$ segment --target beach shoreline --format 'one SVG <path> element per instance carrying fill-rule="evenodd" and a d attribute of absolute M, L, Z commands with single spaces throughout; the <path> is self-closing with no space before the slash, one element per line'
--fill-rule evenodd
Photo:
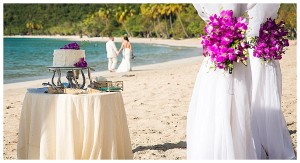
<path fill-rule="evenodd" d="M 107 71 L 93 72 L 92 77 L 102 76 L 113 81 L 124 81 L 124 90 L 122 93 L 126 112 L 132 147 L 134 154 L 134 159 L 141 160 L 149 159 L 154 160 L 181 160 L 186 159 L 186 118 L 188 107 L 195 82 L 203 58 L 202 56 L 193 57 L 154 64 L 145 65 L 133 67 L 133 71 L 126 73 L 111 73 Z M 37 80 L 25 82 L 6 84 L 3 85 L 4 96 L 3 101 L 3 157 L 5 160 L 17 158 L 17 153 L 18 131 L 20 115 L 24 98 L 28 88 L 41 87 L 43 82 L 48 82 L 52 79 L 50 74 L 48 79 Z M 297 121 L 296 70 L 296 48 L 297 50 L 296 41 L 290 41 L 290 46 L 282 60 L 280 60 L 282 75 L 282 110 L 289 130 L 291 134 L 294 148 L 297 152 Z M 156 44 L 160 44 L 172 46 L 200 46 L 200 39 L 176 40 L 154 40 L 135 38 L 129 40 L 138 43 L 144 43 L 153 42 Z M 92 38 L 86 41 L 107 41 L 106 38 Z M 63 37 L 63 39 L 74 39 L 74 41 L 82 41 L 86 38 L 77 38 L 69 38 Z M 121 40 L 123 38 L 116 38 L 116 42 Z"/>
<path fill-rule="evenodd" d="M 186 40 L 179 42 L 175 41 L 170 43 L 166 40 L 161 39 L 161 45 L 154 40 L 138 38 L 132 38 L 133 44 L 134 53 L 138 58 L 136 62 L 133 62 L 133 67 L 141 65 L 145 65 L 155 63 L 159 63 L 183 58 L 192 57 L 200 54 L 193 52 L 196 51 L 201 52 L 201 48 L 189 46 L 188 48 L 185 44 Z M 26 38 L 36 44 L 39 42 L 44 43 L 40 46 L 47 46 L 48 41 L 52 43 L 58 41 L 68 42 L 77 41 L 79 45 L 85 46 L 87 43 L 87 47 L 82 49 L 88 51 L 88 56 L 87 60 L 90 66 L 98 71 L 102 71 L 107 69 L 107 62 L 105 48 L 105 42 L 110 38 L 85 38 L 79 39 L 79 36 L 7 36 L 4 38 Z M 38 69 L 30 72 L 28 76 L 24 76 L 23 73 L 20 78 L 10 72 L 16 67 L 8 62 L 4 71 L 4 84 L 15 83 L 25 81 L 32 81 L 38 79 L 43 79 L 50 73 L 43 73 L 43 71 L 46 72 L 40 63 Z M 174 51 L 174 54 L 165 52 L 170 49 L 175 50 L 179 48 L 182 49 L 187 49 L 187 51 L 192 51 L 186 55 L 181 55 L 180 49 L 179 51 Z M 11 45 L 15 42 L 28 42 L 25 40 L 19 39 L 17 40 L 12 39 L 4 41 L 8 44 L 6 45 Z M 166 53 L 165 57 L 160 58 L 160 57 L 158 52 L 154 53 L 155 50 L 156 49 L 160 49 Z M 5 52 L 5 59 L 14 59 L 7 54 L 10 54 Z M 189 40 L 193 42 L 189 45 L 199 44 L 195 40 Z M 36 54 L 40 53 L 44 50 L 36 48 L 38 53 L 33 53 Z M 155 54 L 154 57 L 155 59 L 151 61 L 151 53 Z M 19 67 L 20 59 L 16 60 L 17 67 Z M 122 38 L 115 38 L 117 42 L 122 40 Z M 26 55 L 31 56 L 30 53 L 26 53 Z M 88 41 L 85 43 L 80 41 Z M 46 54 L 50 54 L 49 50 Z M 144 58 L 143 54 L 147 54 Z M 47 56 L 48 60 L 53 58 L 50 58 Z M 99 59 L 94 59 L 95 56 Z M 53 64 L 49 62 L 48 65 Z M 141 50 L 145 47 L 145 50 Z M 148 49 L 149 46 L 152 49 Z M 38 74 L 34 74 L 35 71 Z M 141 54 L 138 52 L 142 51 Z M 10 52 L 11 50 L 6 50 Z M 11 47 L 7 48 L 11 49 Z M 33 39 L 38 38 L 40 39 Z M 42 58 L 39 59 L 43 60 Z"/>
<path fill-rule="evenodd" d="M 135 43 L 154 44 L 163 45 L 174 46 L 193 47 L 198 48 L 202 48 L 201 42 L 201 38 L 192 38 L 176 40 L 172 39 L 154 38 L 145 38 L 129 37 L 130 42 Z M 66 39 L 72 41 L 81 41 L 102 42 L 106 42 L 110 39 L 107 37 L 91 37 L 83 36 L 81 39 L 80 36 L 74 35 L 67 36 L 55 35 L 15 35 L 13 36 L 4 36 L 4 38 L 36 38 L 55 39 Z M 290 46 L 294 46 L 297 45 L 297 40 L 289 40 Z M 115 42 L 122 42 L 124 38 L 120 37 L 113 37 L 115 38 Z"/>
<path fill-rule="evenodd" d="M 201 40 L 197 38 L 186 39 L 178 40 L 171 39 L 151 38 L 143 38 L 129 37 L 130 42 L 135 43 L 155 44 L 164 45 L 175 46 L 194 47 L 201 48 Z M 72 41 L 90 41 L 94 42 L 95 41 L 102 42 L 106 42 L 110 39 L 107 37 L 90 37 L 84 36 L 81 38 L 78 36 L 72 35 L 74 36 L 64 36 L 56 35 L 52 36 L 46 35 L 20 35 L 16 35 L 14 36 L 4 36 L 4 38 L 36 38 L 55 39 L 66 39 Z M 122 42 L 123 38 L 121 37 L 115 37 L 115 42 Z"/>
<path fill-rule="evenodd" d="M 187 62 L 191 62 L 193 60 L 200 60 L 198 59 L 203 57 L 202 56 L 198 56 L 196 57 L 190 57 L 182 59 L 177 59 L 169 61 L 158 63 L 152 64 L 148 64 L 136 66 L 132 68 L 132 72 L 137 71 L 142 71 L 148 69 L 154 69 L 167 67 L 171 65 L 174 65 Z M 4 91 L 6 91 L 12 89 L 17 89 L 25 87 L 28 87 L 37 86 L 39 83 L 41 88 L 42 87 L 41 83 L 50 82 L 52 76 L 53 75 L 49 73 L 49 76 L 47 77 L 44 76 L 42 79 L 35 79 L 27 81 L 16 82 L 12 83 L 8 83 L 4 84 Z M 98 76 L 123 75 L 126 73 L 123 73 L 109 72 L 108 70 L 104 70 L 102 71 L 97 71 L 91 72 L 92 80 L 96 80 L 94 79 Z"/>
<path fill-rule="evenodd" d="M 189 47 L 202 48 L 201 42 L 201 38 L 190 38 L 177 40 L 173 39 L 153 38 L 145 38 L 129 37 L 130 42 L 135 43 L 155 44 L 161 45 L 178 46 Z M 91 37 L 83 36 L 81 39 L 80 36 L 74 35 L 67 36 L 55 35 L 15 35 L 13 36 L 4 36 L 4 38 L 36 38 L 55 39 L 66 39 L 72 41 L 81 41 L 102 42 L 106 42 L 110 39 L 107 37 Z M 297 45 L 297 40 L 289 40 L 290 46 L 294 46 Z M 120 37 L 113 37 L 115 38 L 115 42 L 122 42 L 124 38 Z"/>

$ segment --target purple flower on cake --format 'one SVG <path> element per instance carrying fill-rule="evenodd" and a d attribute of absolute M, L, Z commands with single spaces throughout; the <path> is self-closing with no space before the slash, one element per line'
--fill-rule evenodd
<path fill-rule="evenodd" d="M 282 20 L 280 23 L 276 24 L 275 19 L 268 18 L 267 21 L 260 26 L 259 36 L 253 37 L 251 42 L 254 49 L 253 56 L 259 58 L 263 59 L 263 60 L 268 62 L 272 60 L 279 60 L 282 58 L 282 54 L 284 54 L 286 50 L 285 47 L 289 46 L 288 39 L 286 38 L 288 33 L 285 29 L 284 27 L 284 23 Z"/>
<path fill-rule="evenodd" d="M 248 25 L 245 19 L 241 17 L 237 18 L 233 16 L 233 10 L 224 10 L 220 13 L 220 17 L 215 14 L 209 17 L 209 21 L 204 29 L 206 35 L 202 36 L 203 54 L 205 56 L 209 56 L 211 60 L 217 68 L 226 70 L 229 70 L 229 73 L 232 73 L 233 67 L 233 62 L 241 62 L 246 65 L 246 61 L 248 58 L 248 53 L 247 49 L 250 45 L 246 42 L 245 33 Z"/>
<path fill-rule="evenodd" d="M 80 62 L 75 63 L 74 66 L 77 67 L 87 67 L 88 64 L 87 63 L 85 60 L 85 58 L 82 58 L 78 61 Z"/>
<path fill-rule="evenodd" d="M 65 46 L 59 49 L 67 49 L 80 50 L 80 49 L 79 45 L 75 42 L 73 42 L 67 45 L 63 45 Z"/>

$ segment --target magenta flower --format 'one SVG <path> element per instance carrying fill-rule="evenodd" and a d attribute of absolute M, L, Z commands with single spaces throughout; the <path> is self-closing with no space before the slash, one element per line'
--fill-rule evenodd
<path fill-rule="evenodd" d="M 59 49 L 69 49 L 80 50 L 80 49 L 79 45 L 75 42 L 73 42 L 67 45 L 63 45 L 65 46 Z"/>
<path fill-rule="evenodd" d="M 87 63 L 85 60 L 85 58 L 82 58 L 78 61 L 80 62 L 75 63 L 74 66 L 77 67 L 87 67 L 88 64 Z"/>
<path fill-rule="evenodd" d="M 223 10 L 222 12 L 221 10 L 220 16 L 224 19 L 231 19 L 233 16 L 233 11 L 231 10 Z"/>
<path fill-rule="evenodd" d="M 220 16 L 214 15 L 209 18 L 210 21 L 207 24 L 204 29 L 206 35 L 202 36 L 201 44 L 203 45 L 203 56 L 209 56 L 211 60 L 217 68 L 227 70 L 229 70 L 229 73 L 232 73 L 233 66 L 233 62 L 237 62 L 241 61 L 242 63 L 246 64 L 246 60 L 248 59 L 248 53 L 245 52 L 249 45 L 245 38 L 245 33 L 247 29 L 247 25 L 246 19 L 233 17 L 233 10 L 223 10 L 220 14 Z"/>
<path fill-rule="evenodd" d="M 253 56 L 259 58 L 263 59 L 264 61 L 279 60 L 282 58 L 282 54 L 286 53 L 285 52 L 285 47 L 289 46 L 288 39 L 286 38 L 288 33 L 286 29 L 284 27 L 284 23 L 282 20 L 280 23 L 276 24 L 275 19 L 268 18 L 267 21 L 260 26 L 259 36 L 257 37 L 253 37 L 252 40 L 252 46 L 254 50 Z"/>

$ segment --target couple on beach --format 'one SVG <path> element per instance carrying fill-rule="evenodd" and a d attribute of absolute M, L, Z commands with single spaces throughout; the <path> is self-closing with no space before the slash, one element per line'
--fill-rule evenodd
<path fill-rule="evenodd" d="M 122 44 L 119 50 L 120 51 L 118 51 L 114 42 L 114 37 L 110 35 L 109 40 L 106 44 L 106 49 L 108 61 L 108 70 L 111 72 L 115 71 L 118 72 L 126 72 L 131 71 L 131 67 L 130 63 L 131 53 L 134 58 L 132 46 L 127 36 L 124 37 L 123 40 Z M 123 57 L 121 63 L 118 68 L 116 71 L 116 66 L 118 61 L 117 57 L 118 57 L 121 51 L 122 51 Z"/>
<path fill-rule="evenodd" d="M 270 62 L 262 63 L 262 59 L 254 56 L 255 52 L 251 49 L 245 49 L 249 54 L 246 66 L 240 63 L 234 63 L 234 69 L 232 73 L 225 73 L 221 69 L 217 69 L 209 71 L 214 61 L 209 55 L 205 56 L 197 76 L 189 107 L 187 118 L 187 159 L 292 159 L 296 159 L 290 135 L 281 108 L 282 83 L 281 76 L 280 64 L 278 60 L 271 60 Z M 240 16 L 244 15 L 248 15 L 248 27 L 249 31 L 246 33 L 248 37 L 259 36 L 263 33 L 260 29 L 262 23 L 266 22 L 269 18 L 276 19 L 280 4 L 194 4 L 199 16 L 206 22 L 212 21 L 205 28 L 205 32 L 213 31 L 214 27 L 220 26 L 226 23 L 230 24 L 228 15 Z M 220 14 L 222 9 L 227 11 L 222 22 L 213 14 Z M 213 53 L 211 49 L 204 47 L 204 52 L 211 50 L 209 54 Z M 201 43 L 211 43 L 204 38 Z M 216 42 L 214 47 L 218 47 Z M 269 50 L 264 52 L 271 53 Z"/>

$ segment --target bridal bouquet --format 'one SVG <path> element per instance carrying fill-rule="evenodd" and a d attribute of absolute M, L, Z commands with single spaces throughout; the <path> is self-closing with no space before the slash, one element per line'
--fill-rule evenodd
<path fill-rule="evenodd" d="M 275 19 L 268 18 L 266 22 L 262 24 L 261 25 L 258 37 L 255 37 L 251 38 L 251 42 L 254 50 L 253 55 L 255 57 L 261 58 L 262 59 L 267 62 L 268 62 L 274 59 L 275 60 L 279 60 L 282 58 L 282 54 L 284 54 L 286 50 L 285 47 L 289 46 L 289 43 L 287 38 L 286 38 L 288 33 L 285 29 L 284 27 L 284 23 L 282 20 L 280 23 L 276 24 Z"/>
<path fill-rule="evenodd" d="M 73 42 L 67 45 L 63 45 L 65 46 L 59 49 L 67 49 L 80 50 L 80 49 L 79 45 L 75 42 Z"/>
<path fill-rule="evenodd" d="M 246 19 L 241 17 L 237 18 L 233 16 L 233 10 L 223 10 L 220 14 L 220 16 L 214 15 L 209 17 L 209 21 L 204 29 L 206 35 L 202 36 L 203 54 L 205 56 L 209 56 L 211 60 L 214 64 L 215 68 L 223 69 L 231 74 L 233 69 L 233 62 L 241 62 L 245 65 L 247 65 L 248 53 L 247 49 L 249 45 L 246 40 L 245 35 L 247 29 L 247 25 Z"/>

